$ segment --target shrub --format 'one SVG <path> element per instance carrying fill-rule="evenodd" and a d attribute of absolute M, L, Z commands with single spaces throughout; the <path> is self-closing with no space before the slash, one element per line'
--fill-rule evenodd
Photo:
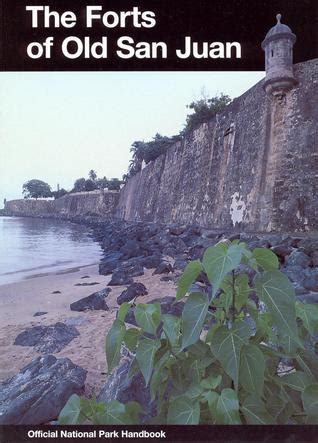
<path fill-rule="evenodd" d="M 138 304 L 135 310 L 135 318 L 139 328 L 126 328 L 124 320 L 130 306 L 125 302 L 120 308 L 116 318 L 106 338 L 106 355 L 109 372 L 120 363 L 121 345 L 127 347 L 134 356 L 130 376 L 140 370 L 156 404 L 157 416 L 149 423 L 172 424 L 307 424 L 318 423 L 318 360 L 314 348 L 313 337 L 318 327 L 318 306 L 305 304 L 296 301 L 293 286 L 285 275 L 278 270 L 278 261 L 276 255 L 268 249 L 256 248 L 251 252 L 243 242 L 221 242 L 205 251 L 202 262 L 198 260 L 189 263 L 179 281 L 176 296 L 176 301 L 186 298 L 181 318 L 168 314 L 162 315 L 159 304 Z M 139 424 L 141 409 L 136 402 L 122 404 L 115 400 L 105 404 L 72 395 L 60 414 L 59 423 L 64 424 L 91 422 L 97 424 Z M 209 284 L 199 292 L 192 292 L 186 297 L 190 287 L 202 272 L 206 274 Z"/>

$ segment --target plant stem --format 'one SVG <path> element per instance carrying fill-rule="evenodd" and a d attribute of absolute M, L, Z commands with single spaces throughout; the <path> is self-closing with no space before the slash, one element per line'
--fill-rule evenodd
<path fill-rule="evenodd" d="M 232 323 L 234 323 L 235 319 L 235 294 L 236 296 L 235 289 L 235 273 L 233 269 L 232 274 Z"/>

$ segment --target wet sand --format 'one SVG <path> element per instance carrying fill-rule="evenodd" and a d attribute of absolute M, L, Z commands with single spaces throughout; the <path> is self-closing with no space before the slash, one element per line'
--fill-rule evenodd
<path fill-rule="evenodd" d="M 40 355 L 33 347 L 24 347 L 13 344 L 17 335 L 28 327 L 40 325 L 52 325 L 59 321 L 72 323 L 78 330 L 80 334 L 59 352 L 54 354 L 57 358 L 68 357 L 75 363 L 88 371 L 86 382 L 86 395 L 98 394 L 106 378 L 105 339 L 106 334 L 115 318 L 118 307 L 116 299 L 127 286 L 114 286 L 107 299 L 108 311 L 98 311 L 74 312 L 69 309 L 71 303 L 106 287 L 112 276 L 102 276 L 98 274 L 98 265 L 90 265 L 77 268 L 70 268 L 56 273 L 33 276 L 23 281 L 0 286 L 0 382 L 14 375 L 22 368 Z M 147 302 L 155 298 L 175 295 L 175 283 L 160 281 L 161 275 L 152 275 L 153 270 L 145 270 L 145 275 L 134 278 L 134 282 L 142 282 L 148 290 L 149 294 L 139 298 L 139 302 Z M 39 311 L 46 311 L 45 315 L 37 317 L 33 315 Z M 98 283 L 90 286 L 82 286 L 83 283 Z"/>

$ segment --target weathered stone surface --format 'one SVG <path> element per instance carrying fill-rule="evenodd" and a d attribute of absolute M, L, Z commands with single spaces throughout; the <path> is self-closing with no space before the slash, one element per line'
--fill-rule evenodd
<path fill-rule="evenodd" d="M 308 290 L 316 292 L 318 292 L 318 268 L 313 268 L 312 270 L 308 269 L 306 272 L 306 276 L 304 280 L 304 287 Z"/>
<path fill-rule="evenodd" d="M 152 255 L 145 257 L 142 261 L 142 265 L 146 268 L 148 269 L 157 268 L 161 262 L 162 260 L 162 259 L 161 255 Z"/>
<path fill-rule="evenodd" d="M 54 352 L 58 352 L 62 349 L 76 337 L 80 334 L 74 326 L 68 326 L 63 323 L 59 322 L 49 326 L 37 326 L 29 328 L 24 331 L 17 336 L 14 342 L 15 345 L 26 346 L 34 346 L 37 351 L 46 354 Z"/>
<path fill-rule="evenodd" d="M 117 299 L 117 302 L 119 305 L 125 302 L 128 302 L 139 296 L 143 296 L 148 294 L 148 292 L 145 286 L 141 283 L 136 283 L 131 284 L 127 289 L 123 291 Z"/>
<path fill-rule="evenodd" d="M 316 149 L 318 110 L 316 104 L 318 100 L 318 87 L 312 80 L 318 74 L 318 59 L 294 65 L 294 72 L 299 85 L 285 95 L 283 102 L 277 99 L 269 100 L 263 89 L 263 82 L 259 82 L 243 95 L 234 100 L 224 111 L 200 126 L 185 138 L 169 148 L 166 153 L 147 165 L 143 170 L 130 179 L 121 191 L 116 212 L 117 217 L 127 220 L 157 222 L 167 224 L 172 223 L 181 225 L 195 223 L 206 228 L 230 230 L 234 227 L 252 231 L 278 231 L 317 230 L 318 206 L 314 185 L 316 181 Z"/>
<path fill-rule="evenodd" d="M 112 275 L 112 277 L 109 283 L 108 282 L 108 286 L 115 286 L 128 285 L 133 283 L 134 281 L 127 270 L 123 268 L 118 268 Z"/>
<path fill-rule="evenodd" d="M 161 262 L 158 267 L 157 267 L 153 273 L 154 275 L 157 274 L 167 274 L 171 272 L 173 272 L 173 268 L 171 264 L 167 262 Z"/>
<path fill-rule="evenodd" d="M 98 397 L 98 401 L 108 402 L 115 399 L 123 403 L 127 403 L 129 401 L 137 401 L 142 407 L 144 411 L 143 420 L 144 422 L 156 414 L 155 403 L 151 401 L 150 390 L 146 388 L 144 378 L 140 372 L 130 379 L 128 377 L 129 370 L 131 363 L 131 358 L 124 358 L 119 366 L 113 372 L 108 378 Z"/>
<path fill-rule="evenodd" d="M 73 394 L 83 395 L 86 371 L 78 366 L 74 365 L 68 358 L 57 359 L 52 355 L 47 355 L 38 358 L 22 369 L 18 374 L 11 378 L 0 384 L 0 424 L 23 425 L 35 425 L 44 424 L 57 418 L 69 397 Z"/>
<path fill-rule="evenodd" d="M 43 311 L 39 311 L 37 312 L 33 315 L 34 317 L 41 316 L 42 316 L 48 313 L 49 312 Z"/>
<path fill-rule="evenodd" d="M 287 266 L 299 266 L 303 268 L 305 268 L 309 266 L 311 261 L 309 257 L 304 253 L 300 251 L 296 250 L 293 250 L 289 255 L 285 257 L 285 262 Z"/>
<path fill-rule="evenodd" d="M 97 310 L 109 310 L 105 300 L 111 291 L 109 287 L 102 290 L 94 293 L 75 302 L 70 305 L 70 309 L 73 311 Z"/>

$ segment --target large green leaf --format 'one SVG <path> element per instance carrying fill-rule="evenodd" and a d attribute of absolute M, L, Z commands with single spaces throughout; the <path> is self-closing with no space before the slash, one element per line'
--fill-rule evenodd
<path fill-rule="evenodd" d="M 155 354 L 160 347 L 161 343 L 159 339 L 154 340 L 146 338 L 139 342 L 136 353 L 136 358 L 139 365 L 141 371 L 145 380 L 146 386 L 147 386 L 150 380 L 152 374 Z"/>
<path fill-rule="evenodd" d="M 119 309 L 117 315 L 118 320 L 124 322 L 129 309 L 132 306 L 128 303 L 126 302 L 122 304 Z"/>
<path fill-rule="evenodd" d="M 120 320 L 116 319 L 115 320 L 111 328 L 106 337 L 106 357 L 108 369 L 108 372 L 110 372 L 118 365 L 120 358 L 120 354 L 121 344 L 123 340 L 126 331 L 125 326 Z"/>
<path fill-rule="evenodd" d="M 222 391 L 217 401 L 216 408 L 216 414 L 217 424 L 224 424 L 228 425 L 241 424 L 239 413 L 239 404 L 236 392 L 233 390 L 225 387 Z"/>
<path fill-rule="evenodd" d="M 245 398 L 242 404 L 241 409 L 243 413 L 246 420 L 247 424 L 253 425 L 257 425 L 274 424 L 275 422 L 274 418 L 270 415 L 266 409 L 264 404 L 259 396 L 255 394 L 251 394 Z"/>
<path fill-rule="evenodd" d="M 244 345 L 241 350 L 240 371 L 239 375 L 239 379 L 240 383 L 245 390 L 250 393 L 256 393 L 261 395 L 263 391 L 264 378 L 265 364 L 265 359 L 263 354 L 257 346 L 253 345 Z"/>
<path fill-rule="evenodd" d="M 279 271 L 269 271 L 260 276 L 256 276 L 255 283 L 256 292 L 259 297 L 266 305 L 272 317 L 278 332 L 280 336 L 290 336 L 294 341 L 298 343 L 300 347 L 302 346 L 298 337 L 297 332 L 295 305 L 295 294 L 293 286 L 287 277 Z"/>
<path fill-rule="evenodd" d="M 248 296 L 251 290 L 249 286 L 248 276 L 245 274 L 235 275 L 234 281 L 235 301 L 235 308 L 239 313 L 243 306 L 246 302 Z M 233 297 L 233 275 L 227 275 L 224 279 L 220 287 L 224 292 L 218 299 L 214 299 L 213 304 L 219 305 L 217 300 L 223 301 L 223 305 L 227 313 L 229 308 L 232 303 Z M 224 298 L 222 300 L 222 295 Z"/>
<path fill-rule="evenodd" d="M 160 323 L 161 312 L 160 303 L 152 304 L 141 304 L 141 303 L 136 306 L 135 311 L 135 318 L 138 325 L 146 332 L 155 335 L 158 327 Z"/>
<path fill-rule="evenodd" d="M 128 419 L 126 411 L 125 405 L 121 403 L 116 400 L 113 400 L 108 403 L 102 406 L 101 410 L 96 415 L 97 420 L 99 425 L 122 425 L 127 424 Z"/>
<path fill-rule="evenodd" d="M 238 387 L 238 382 L 240 362 L 240 355 L 242 346 L 248 343 L 248 339 L 251 335 L 251 331 L 245 322 L 241 321 L 237 321 L 233 323 L 231 330 L 223 326 L 217 329 L 214 335 L 211 345 L 212 352 L 220 362 L 224 370 L 233 380 L 236 390 Z"/>
<path fill-rule="evenodd" d="M 178 342 L 178 341 L 180 334 L 180 325 L 181 321 L 180 318 L 170 314 L 166 314 L 162 316 L 163 326 L 163 330 L 169 341 L 171 346 L 175 346 Z"/>
<path fill-rule="evenodd" d="M 189 262 L 186 267 L 183 272 L 183 273 L 178 281 L 176 297 L 176 300 L 179 300 L 185 296 L 188 290 L 191 285 L 196 279 L 202 270 L 202 266 L 200 262 L 200 261 L 197 260 Z"/>
<path fill-rule="evenodd" d="M 303 391 L 306 387 L 314 382 L 314 379 L 306 373 L 302 371 L 295 371 L 295 372 L 279 377 L 276 378 L 276 380 L 294 390 L 301 391 Z"/>
<path fill-rule="evenodd" d="M 316 304 L 305 304 L 298 302 L 296 302 L 296 314 L 303 322 L 304 327 L 308 330 L 308 332 L 312 335 L 318 331 L 318 305 Z"/>
<path fill-rule="evenodd" d="M 68 400 L 67 402 L 61 411 L 58 418 L 58 422 L 60 425 L 73 424 L 78 424 L 81 412 L 81 399 L 78 395 L 74 394 L 73 394 Z"/>
<path fill-rule="evenodd" d="M 253 256 L 256 261 L 257 265 L 263 269 L 265 271 L 273 271 L 277 270 L 279 266 L 279 262 L 277 257 L 274 252 L 269 249 L 263 248 L 255 248 L 253 251 Z"/>
<path fill-rule="evenodd" d="M 126 331 L 123 339 L 125 344 L 127 347 L 131 352 L 135 352 L 137 350 L 136 349 L 140 335 L 141 334 L 139 329 L 133 328 L 131 328 Z"/>
<path fill-rule="evenodd" d="M 301 369 L 309 375 L 309 376 L 314 378 L 318 380 L 318 359 L 316 354 L 309 350 L 305 349 L 303 350 L 298 350 L 298 352 L 294 360 L 295 367 Z"/>
<path fill-rule="evenodd" d="M 207 295 L 202 293 L 192 293 L 188 298 L 185 304 L 182 314 L 181 326 L 182 336 L 182 349 L 187 347 L 198 341 L 206 316 L 208 308 L 209 303 Z"/>
<path fill-rule="evenodd" d="M 308 420 L 307 423 L 318 424 L 318 419 L 317 421 L 318 413 L 318 383 L 308 385 L 305 389 L 302 394 L 302 399 L 305 411 L 308 416 Z"/>
<path fill-rule="evenodd" d="M 167 424 L 188 425 L 195 425 L 199 423 L 200 413 L 200 406 L 198 401 L 192 401 L 186 396 L 178 397 L 172 401 L 168 409 Z"/>
<path fill-rule="evenodd" d="M 151 378 L 150 386 L 151 400 L 154 400 L 156 396 L 156 392 L 160 384 L 164 374 L 164 368 L 168 361 L 170 357 L 170 351 L 166 351 L 160 359 L 155 365 L 153 374 Z"/>
<path fill-rule="evenodd" d="M 240 263 L 242 255 L 242 249 L 237 245 L 233 245 L 229 246 L 225 243 L 218 243 L 216 246 L 208 248 L 205 252 L 203 258 L 203 265 L 206 272 L 209 280 L 213 287 L 213 291 L 212 295 L 215 295 L 221 284 L 224 278 L 228 273 L 236 268 Z"/>

